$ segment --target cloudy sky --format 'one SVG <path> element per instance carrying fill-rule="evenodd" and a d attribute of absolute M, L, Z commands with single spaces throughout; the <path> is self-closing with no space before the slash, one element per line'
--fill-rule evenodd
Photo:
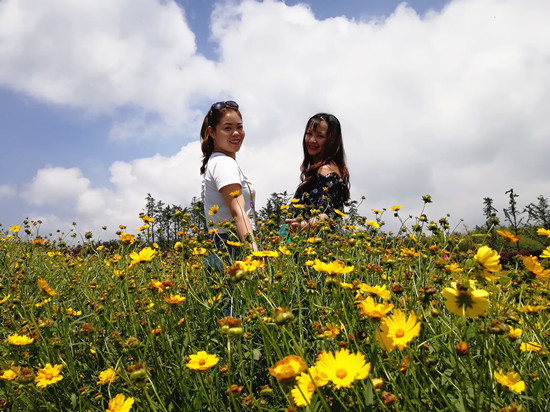
<path fill-rule="evenodd" d="M 193 196 L 200 196 L 200 163 L 199 130 L 204 115 L 213 101 L 233 99 L 241 105 L 247 137 L 237 160 L 256 187 L 260 208 L 272 192 L 293 192 L 298 182 L 302 135 L 308 117 L 320 111 L 334 114 L 341 120 L 354 198 L 365 196 L 360 212 L 372 219 L 372 210 L 403 204 L 402 215 L 417 216 L 422 207 L 421 195 L 430 194 L 434 201 L 425 212 L 432 221 L 449 214 L 452 226 L 482 224 L 483 197 L 492 197 L 498 210 L 507 206 L 507 189 L 514 188 L 520 208 L 542 196 L 550 197 L 550 75 L 550 38 L 547 27 L 550 8 L 548 0 L 413 0 L 407 3 L 390 0 L 219 1 L 171 0 L 0 0 L 0 112 L 2 143 L 0 167 L 0 222 L 5 226 L 21 223 L 25 217 L 43 220 L 42 231 L 67 230 L 74 220 L 80 233 L 91 229 L 97 237 L 107 237 L 121 224 L 137 228 L 147 193 L 166 203 L 188 205 Z"/>

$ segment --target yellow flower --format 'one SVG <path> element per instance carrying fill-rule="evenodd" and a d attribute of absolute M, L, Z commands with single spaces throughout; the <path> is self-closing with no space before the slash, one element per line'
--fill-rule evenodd
<path fill-rule="evenodd" d="M 236 261 L 235 260 L 234 265 L 243 270 L 250 273 L 256 270 L 256 269 L 264 267 L 264 265 L 263 261 L 250 259 L 248 257 L 241 261 Z"/>
<path fill-rule="evenodd" d="M 130 264 L 130 267 L 134 265 L 135 264 L 142 262 L 146 262 L 152 260 L 156 253 L 156 251 L 150 247 L 145 247 L 147 248 L 142 249 L 139 253 L 133 252 L 129 255 L 132 260 Z"/>
<path fill-rule="evenodd" d="M 393 211 L 398 211 L 404 207 L 400 205 L 395 205 L 391 207 L 390 210 Z"/>
<path fill-rule="evenodd" d="M 339 215 L 345 218 L 346 216 L 347 218 L 347 215 L 339 210 L 338 209 L 334 209 L 334 212 Z"/>
<path fill-rule="evenodd" d="M 151 281 L 151 285 L 155 288 L 156 288 L 158 293 L 162 293 L 164 292 L 163 283 L 154 278 L 152 278 Z"/>
<path fill-rule="evenodd" d="M 550 230 L 544 229 L 545 228 L 540 228 L 537 230 L 537 234 L 542 236 L 546 236 L 550 238 Z"/>
<path fill-rule="evenodd" d="M 15 334 L 8 336 L 7 341 L 13 345 L 18 346 L 24 346 L 30 344 L 34 341 L 34 339 L 24 335 Z"/>
<path fill-rule="evenodd" d="M 279 381 L 288 381 L 292 380 L 297 376 L 303 372 L 307 367 L 306 362 L 300 357 L 296 355 L 290 355 L 276 362 L 273 366 L 269 368 L 269 373 Z"/>
<path fill-rule="evenodd" d="M 186 301 L 186 297 L 182 296 L 178 294 L 179 295 L 175 295 L 165 296 L 163 299 L 165 302 L 171 305 L 177 305 L 182 303 Z"/>
<path fill-rule="evenodd" d="M 354 270 L 354 266 L 346 266 L 344 262 L 340 260 L 336 260 L 330 263 L 326 263 L 319 261 L 321 260 L 316 259 L 314 264 L 313 269 L 320 272 L 324 272 L 330 275 L 340 274 L 344 274 L 352 272 Z"/>
<path fill-rule="evenodd" d="M 290 255 L 292 253 L 284 246 L 279 246 L 278 249 L 282 254 L 286 255 Z"/>
<path fill-rule="evenodd" d="M 382 214 L 383 212 L 379 210 L 373 209 L 371 209 L 373 213 L 374 212 L 376 214 Z"/>
<path fill-rule="evenodd" d="M 69 316 L 80 316 L 82 313 L 82 311 L 76 311 L 69 307 L 70 308 L 66 309 L 66 315 Z"/>
<path fill-rule="evenodd" d="M 189 355 L 190 360 L 186 363 L 187 368 L 194 370 L 205 371 L 213 367 L 219 362 L 219 358 L 213 354 L 209 354 L 204 351 L 200 351 L 196 354 Z"/>
<path fill-rule="evenodd" d="M 212 305 L 213 304 L 221 300 L 222 295 L 221 291 L 217 296 L 215 296 L 210 299 L 208 299 L 208 303 Z"/>
<path fill-rule="evenodd" d="M 151 223 L 155 222 L 154 218 L 152 218 L 147 215 L 141 215 L 140 217 L 143 221 L 147 223 Z"/>
<path fill-rule="evenodd" d="M 301 200 L 299 199 L 293 198 L 289 200 L 291 201 L 290 202 L 294 204 L 299 202 Z"/>
<path fill-rule="evenodd" d="M 217 205 L 215 205 L 210 208 L 208 213 L 209 215 L 213 215 L 217 213 L 219 209 L 219 206 Z"/>
<path fill-rule="evenodd" d="M 509 372 L 505 375 L 502 369 L 498 370 L 500 372 L 494 371 L 494 376 L 497 382 L 504 386 L 508 387 L 511 390 L 518 393 L 525 391 L 526 385 L 525 387 L 525 382 L 521 380 L 521 378 L 518 373 L 514 372 L 513 371 Z"/>
<path fill-rule="evenodd" d="M 317 371 L 323 374 L 334 384 L 337 390 L 343 387 L 350 388 L 354 381 L 365 379 L 370 373 L 371 363 L 366 363 L 363 353 L 358 353 L 350 354 L 349 350 L 344 348 L 334 354 L 322 351 L 318 356 L 316 364 Z"/>
<path fill-rule="evenodd" d="M 412 311 L 408 319 L 407 319 L 401 310 L 397 309 L 392 316 L 383 318 L 381 321 L 381 331 L 376 333 L 376 338 L 380 345 L 386 350 L 390 352 L 397 347 L 401 350 L 403 350 L 411 340 L 419 335 L 421 327 L 420 323 L 417 320 L 415 313 Z"/>
<path fill-rule="evenodd" d="M 372 384 L 374 389 L 379 389 L 383 386 L 384 382 L 384 378 L 379 377 L 377 378 L 372 378 Z"/>
<path fill-rule="evenodd" d="M 50 302 L 51 302 L 51 300 L 53 299 L 50 298 L 46 299 L 41 302 L 35 304 L 35 307 L 40 307 Z"/>
<path fill-rule="evenodd" d="M 124 394 L 117 394 L 113 399 L 109 400 L 109 404 L 108 408 L 105 412 L 129 412 L 132 407 L 134 403 L 134 398 L 132 397 L 125 398 Z"/>
<path fill-rule="evenodd" d="M 389 300 L 391 299 L 391 295 L 389 290 L 387 289 L 386 285 L 380 286 L 371 286 L 361 283 L 359 286 L 359 290 L 358 292 L 362 294 L 376 295 L 378 296 L 385 301 Z"/>
<path fill-rule="evenodd" d="M 8 295 L 4 297 L 4 298 L 0 300 L 0 305 L 4 303 L 9 299 L 11 295 L 9 293 Z"/>
<path fill-rule="evenodd" d="M 519 328 L 514 328 L 510 326 L 509 337 L 511 339 L 515 339 L 523 335 L 523 330 Z"/>
<path fill-rule="evenodd" d="M 177 251 L 181 251 L 183 247 L 183 246 L 182 242 L 179 241 L 175 243 L 173 248 Z"/>
<path fill-rule="evenodd" d="M 281 205 L 280 208 L 280 210 L 285 210 L 289 209 L 290 205 Z"/>
<path fill-rule="evenodd" d="M 60 373 L 62 366 L 61 364 L 53 366 L 48 362 L 43 369 L 38 370 L 37 375 L 35 379 L 35 382 L 38 387 L 42 389 L 49 385 L 55 384 L 56 383 L 63 379 L 63 377 Z"/>
<path fill-rule="evenodd" d="M 110 368 L 106 370 L 101 372 L 98 377 L 99 381 L 95 384 L 99 385 L 103 385 L 107 384 L 116 380 L 116 372 L 114 369 Z"/>
<path fill-rule="evenodd" d="M 357 304 L 359 308 L 362 316 L 366 316 L 377 319 L 383 318 L 388 313 L 394 308 L 394 304 L 380 303 L 376 303 L 372 297 L 368 296 L 366 299 L 362 300 Z"/>
<path fill-rule="evenodd" d="M 550 278 L 550 270 L 545 270 L 543 266 L 539 262 L 537 256 L 523 256 L 522 259 L 524 266 L 538 278 L 542 280 L 546 280 Z"/>
<path fill-rule="evenodd" d="M 500 255 L 489 247 L 487 246 L 481 246 L 478 250 L 474 258 L 482 267 L 482 271 L 481 276 L 489 280 L 493 280 L 498 278 L 491 273 L 499 272 L 503 269 L 500 263 Z"/>
<path fill-rule="evenodd" d="M 16 378 L 20 372 L 21 368 L 20 366 L 13 366 L 8 370 L 4 370 L 2 375 L 0 375 L 0 379 L 2 379 L 10 381 Z"/>
<path fill-rule="evenodd" d="M 242 243 L 241 242 L 227 241 L 227 244 L 234 247 L 241 247 L 242 245 Z"/>
<path fill-rule="evenodd" d="M 229 195 L 234 198 L 240 197 L 239 196 L 241 192 L 240 190 L 235 190 L 237 191 L 230 192 Z"/>
<path fill-rule="evenodd" d="M 204 248 L 200 247 L 195 247 L 193 250 L 193 254 L 196 255 L 205 255 L 207 252 L 208 251 Z"/>
<path fill-rule="evenodd" d="M 129 234 L 125 232 L 122 232 L 119 236 L 121 242 L 126 243 L 133 243 L 135 239 L 135 235 Z"/>
<path fill-rule="evenodd" d="M 367 224 L 372 227 L 377 228 L 381 227 L 380 226 L 379 223 L 375 222 L 377 221 L 370 220 L 366 222 L 368 223 Z"/>
<path fill-rule="evenodd" d="M 446 299 L 445 304 L 446 308 L 451 312 L 459 316 L 471 317 L 476 317 L 482 314 L 489 307 L 488 292 L 480 289 L 476 289 L 475 284 L 471 281 L 468 287 L 461 285 L 457 285 L 457 282 L 451 282 L 451 287 L 446 288 L 441 292 L 442 296 Z"/>
<path fill-rule="evenodd" d="M 9 227 L 9 231 L 12 231 L 16 233 L 20 230 L 20 225 L 13 225 Z"/>
<path fill-rule="evenodd" d="M 542 352 L 543 350 L 542 346 L 536 342 L 522 342 L 520 346 L 520 350 L 524 352 Z"/>
<path fill-rule="evenodd" d="M 525 313 L 534 313 L 547 309 L 547 307 L 543 305 L 534 306 L 532 305 L 525 305 L 521 307 L 520 310 Z"/>
<path fill-rule="evenodd" d="M 274 251 L 270 251 L 264 250 L 266 251 L 258 251 L 252 252 L 252 255 L 255 257 L 278 257 L 278 252 Z"/>
<path fill-rule="evenodd" d="M 47 281 L 46 280 L 42 278 L 38 278 L 37 281 L 37 283 L 38 287 L 51 296 L 56 296 L 57 294 L 49 285 Z"/>
<path fill-rule="evenodd" d="M 540 256 L 542 258 L 550 259 L 550 246 L 548 247 L 544 250 Z"/>
<path fill-rule="evenodd" d="M 350 283 L 340 282 L 340 286 L 344 289 L 353 289 L 353 284 Z"/>
<path fill-rule="evenodd" d="M 461 273 L 463 270 L 457 263 L 453 263 L 449 265 L 445 265 L 444 270 L 450 273 Z"/>
<path fill-rule="evenodd" d="M 520 237 L 521 236 L 517 236 L 508 231 L 503 231 L 497 230 L 496 233 L 508 240 L 512 243 L 516 243 L 519 241 Z"/>
<path fill-rule="evenodd" d="M 309 405 L 315 391 L 315 387 L 319 388 L 327 384 L 329 379 L 323 374 L 318 372 L 317 366 L 309 367 L 308 372 L 304 371 L 296 378 L 296 386 L 292 389 L 291 394 L 297 406 L 305 406 Z"/>
<path fill-rule="evenodd" d="M 333 339 L 338 335 L 340 334 L 340 327 L 337 325 L 333 323 L 326 323 L 327 330 L 324 331 L 323 334 L 332 340 Z"/>

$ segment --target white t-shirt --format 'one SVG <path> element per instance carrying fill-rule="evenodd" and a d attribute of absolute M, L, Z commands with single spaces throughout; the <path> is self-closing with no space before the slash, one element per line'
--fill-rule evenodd
<path fill-rule="evenodd" d="M 215 152 L 210 157 L 207 163 L 202 182 L 202 197 L 204 204 L 204 210 L 207 221 L 212 221 L 218 224 L 225 220 L 230 220 L 232 216 L 223 196 L 218 190 L 230 184 L 239 184 L 245 201 L 246 213 L 249 216 L 253 229 L 255 229 L 255 192 L 251 184 L 238 165 L 236 160 L 220 152 Z M 216 204 L 219 208 L 218 212 L 212 216 L 208 214 L 210 209 Z M 225 232 L 224 228 L 216 227 L 221 234 Z"/>

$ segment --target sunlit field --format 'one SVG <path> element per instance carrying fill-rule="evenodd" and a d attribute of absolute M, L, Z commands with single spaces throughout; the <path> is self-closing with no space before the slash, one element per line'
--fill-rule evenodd
<path fill-rule="evenodd" d="M 533 228 L 531 235 L 544 246 L 537 254 L 508 252 L 504 262 L 504 249 L 513 251 L 517 236 L 503 229 L 474 234 L 455 234 L 445 219 L 429 218 L 429 196 L 425 196 L 426 215 L 403 219 L 398 205 L 368 216 L 344 215 L 332 221 L 325 221 L 312 232 L 280 236 L 273 221 L 261 222 L 257 239 L 261 252 L 246 252 L 232 265 L 214 247 L 207 234 L 216 227 L 199 228 L 181 213 L 182 229 L 178 243 L 159 245 L 150 241 L 146 215 L 141 228 L 120 228 L 118 242 L 102 244 L 89 232 L 70 239 L 67 234 L 42 235 L 39 222 L 5 222 L 0 228 L 0 411 L 281 411 L 288 410 L 331 411 L 421 411 L 546 411 L 550 394 L 550 326 L 549 319 L 550 295 L 550 228 Z M 217 252 L 223 261 L 223 273 L 204 263 Z M 398 231 L 386 232 L 384 222 L 397 221 Z"/>

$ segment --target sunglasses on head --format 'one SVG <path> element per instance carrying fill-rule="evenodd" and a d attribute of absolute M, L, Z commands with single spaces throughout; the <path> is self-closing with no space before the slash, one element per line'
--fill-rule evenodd
<path fill-rule="evenodd" d="M 226 107 L 230 107 L 238 109 L 239 107 L 239 105 L 234 101 L 231 100 L 227 101 L 222 101 L 212 104 L 211 109 L 218 110 L 219 110 Z"/>

